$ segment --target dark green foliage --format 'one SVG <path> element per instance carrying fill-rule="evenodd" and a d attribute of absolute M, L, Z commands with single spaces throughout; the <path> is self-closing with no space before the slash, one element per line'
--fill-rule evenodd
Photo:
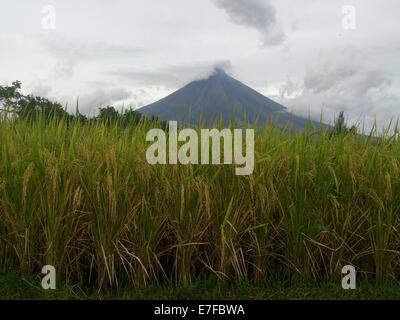
<path fill-rule="evenodd" d="M 2 105 L 1 111 L 16 115 L 17 117 L 30 120 L 33 120 L 39 116 L 44 116 L 45 120 L 55 119 L 53 118 L 60 119 L 70 120 L 74 117 L 66 112 L 62 105 L 57 102 L 53 102 L 48 99 L 42 97 L 31 95 L 24 95 L 20 93 L 21 85 L 21 81 L 14 81 L 11 86 L 0 86 L 0 102 Z"/>
<path fill-rule="evenodd" d="M 21 98 L 21 93 L 20 95 L 19 90 L 21 87 L 21 82 L 17 81 L 14 81 L 11 86 L 0 86 L 0 104 L 1 108 L 0 111 L 7 112 L 12 112 L 18 105 Z"/>
<path fill-rule="evenodd" d="M 345 123 L 344 111 L 341 111 L 337 120 L 336 119 L 335 125 L 330 135 L 331 137 L 343 134 L 349 134 L 353 135 L 357 134 L 357 130 L 356 126 L 352 126 L 351 128 L 348 128 Z"/>
<path fill-rule="evenodd" d="M 21 86 L 21 81 L 14 81 L 11 86 L 0 86 L 0 112 L 9 116 L 14 116 L 21 119 L 34 120 L 42 117 L 46 122 L 63 119 L 68 124 L 74 121 L 95 123 L 96 122 L 105 123 L 109 125 L 114 124 L 118 124 L 124 127 L 134 125 L 138 125 L 145 117 L 131 109 L 120 112 L 111 106 L 100 108 L 97 117 L 89 118 L 79 112 L 78 101 L 75 114 L 71 114 L 66 111 L 60 103 L 51 101 L 43 97 L 31 95 L 24 95 L 20 92 Z M 151 117 L 150 121 L 158 124 L 162 127 L 166 127 L 166 123 L 162 123 L 155 117 Z"/>
<path fill-rule="evenodd" d="M 99 114 L 97 117 L 98 120 L 105 121 L 115 121 L 119 119 L 120 115 L 118 111 L 112 106 L 106 106 L 108 107 L 100 108 L 99 110 Z"/>

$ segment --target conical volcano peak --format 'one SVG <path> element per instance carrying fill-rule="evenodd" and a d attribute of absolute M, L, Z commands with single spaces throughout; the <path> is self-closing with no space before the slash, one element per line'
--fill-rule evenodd
<path fill-rule="evenodd" d="M 206 79 L 194 81 L 166 97 L 154 103 L 139 109 L 140 112 L 148 116 L 156 116 L 160 119 L 166 121 L 176 120 L 182 123 L 194 124 L 198 123 L 207 124 L 212 124 L 222 119 L 223 124 L 228 125 L 232 119 L 234 113 L 235 124 L 240 125 L 245 122 L 250 123 L 258 122 L 261 125 L 269 121 L 273 121 L 284 127 L 290 119 L 294 128 L 304 128 L 307 120 L 297 116 L 291 115 L 284 106 L 266 97 L 253 89 L 230 76 L 222 67 L 215 67 L 213 73 Z"/>
<path fill-rule="evenodd" d="M 215 67 L 213 72 L 211 76 L 214 77 L 229 77 L 227 73 L 226 74 L 225 70 L 219 67 Z"/>

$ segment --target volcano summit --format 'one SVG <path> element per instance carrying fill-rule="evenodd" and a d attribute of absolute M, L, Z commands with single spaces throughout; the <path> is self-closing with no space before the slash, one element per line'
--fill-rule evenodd
<path fill-rule="evenodd" d="M 233 118 L 235 121 L 235 125 L 240 127 L 244 122 L 253 123 L 258 122 L 260 126 L 269 121 L 277 124 L 282 127 L 288 125 L 296 130 L 303 129 L 307 123 L 317 127 L 324 126 L 319 123 L 292 114 L 287 111 L 287 108 L 263 95 L 230 76 L 223 69 L 216 68 L 213 73 L 206 79 L 194 81 L 168 96 L 154 103 L 139 109 L 138 112 L 142 113 L 148 116 L 156 116 L 165 121 L 176 121 L 187 124 L 210 124 L 220 119 L 225 127 Z"/>

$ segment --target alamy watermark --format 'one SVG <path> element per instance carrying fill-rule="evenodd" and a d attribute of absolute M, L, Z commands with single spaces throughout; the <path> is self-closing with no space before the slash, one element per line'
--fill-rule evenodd
<path fill-rule="evenodd" d="M 343 15 L 344 15 L 342 19 L 342 28 L 346 30 L 354 30 L 357 28 L 356 13 L 356 9 L 355 7 L 350 5 L 345 5 L 347 6 L 343 6 L 342 11 Z"/>
<path fill-rule="evenodd" d="M 345 290 L 355 290 L 356 288 L 356 270 L 354 266 L 350 265 L 347 265 L 342 268 L 342 275 L 344 275 L 344 277 L 342 279 L 342 288 Z"/>
<path fill-rule="evenodd" d="M 178 134 L 178 123 L 170 120 L 169 125 L 168 139 L 167 133 L 160 129 L 153 129 L 148 132 L 146 138 L 146 142 L 155 142 L 147 149 L 146 156 L 148 163 L 153 165 L 158 164 L 164 165 L 169 164 L 174 165 L 179 163 L 184 165 L 193 164 L 199 164 L 206 165 L 210 163 L 214 165 L 225 164 L 234 164 L 237 166 L 235 170 L 236 175 L 251 175 L 254 170 L 254 129 L 236 129 L 232 130 L 228 129 L 202 129 L 199 138 L 197 130 L 191 129 L 182 129 Z M 221 161 L 221 148 L 223 144 L 223 161 Z M 185 143 L 178 148 L 180 142 Z M 245 130 L 245 144 L 243 135 Z M 243 155 L 243 149 L 245 149 L 245 153 Z"/>
<path fill-rule="evenodd" d="M 47 265 L 42 268 L 42 274 L 44 274 L 44 276 L 42 279 L 41 285 L 44 290 L 55 290 L 56 288 L 56 270 L 54 266 L 51 265 Z"/>
<path fill-rule="evenodd" d="M 48 30 L 55 30 L 56 28 L 56 8 L 52 5 L 47 5 L 42 8 L 42 12 L 43 16 L 41 21 L 41 25 L 43 29 Z"/>
<path fill-rule="evenodd" d="M 46 30 L 56 30 L 56 9 L 54 5 L 47 5 L 43 6 L 41 11 L 43 16 L 41 22 L 42 28 Z M 342 7 L 342 11 L 343 17 L 341 23 L 343 29 L 348 30 L 355 30 L 357 27 L 356 14 L 356 10 L 355 6 L 351 5 L 346 5 Z"/>

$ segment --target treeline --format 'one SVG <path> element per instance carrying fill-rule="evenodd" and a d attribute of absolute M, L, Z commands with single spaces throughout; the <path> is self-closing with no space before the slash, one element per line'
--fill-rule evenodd
<path fill-rule="evenodd" d="M 31 95 L 24 95 L 20 92 L 21 86 L 21 81 L 14 81 L 11 86 L 0 86 L 0 116 L 5 116 L 10 119 L 13 118 L 22 119 L 30 121 L 34 121 L 38 118 L 45 119 L 45 121 L 62 120 L 68 123 L 76 121 L 83 123 L 87 122 L 96 123 L 117 124 L 121 126 L 130 126 L 139 124 L 142 121 L 149 121 L 164 129 L 168 127 L 167 123 L 162 121 L 155 117 L 148 118 L 141 114 L 131 109 L 124 110 L 120 112 L 112 106 L 100 107 L 96 116 L 90 117 L 84 115 L 79 112 L 78 103 L 74 114 L 69 113 L 60 103 L 52 101 L 46 98 L 38 96 Z M 330 131 L 330 137 L 345 134 L 349 134 L 353 135 L 357 134 L 357 130 L 356 126 L 348 127 L 345 123 L 344 113 L 342 110 L 333 127 Z"/>
<path fill-rule="evenodd" d="M 60 103 L 49 100 L 49 99 L 31 94 L 29 95 L 24 95 L 20 92 L 21 86 L 21 81 L 14 81 L 11 86 L 0 86 L 0 115 L 4 115 L 10 119 L 15 118 L 33 121 L 39 117 L 47 121 L 54 120 L 63 120 L 69 122 L 77 121 L 84 122 L 96 122 L 117 123 L 123 126 L 138 125 L 141 121 L 148 120 L 160 123 L 163 127 L 166 124 L 154 117 L 148 119 L 143 115 L 131 109 L 124 110 L 120 112 L 112 106 L 100 107 L 97 115 L 92 117 L 86 116 L 80 113 L 77 102 L 76 110 L 74 114 L 69 113 Z"/>

